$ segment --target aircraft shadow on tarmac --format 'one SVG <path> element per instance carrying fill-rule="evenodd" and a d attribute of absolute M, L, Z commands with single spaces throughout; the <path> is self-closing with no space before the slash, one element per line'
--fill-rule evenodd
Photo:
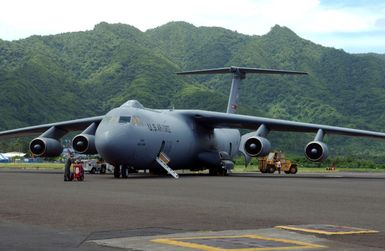
<path fill-rule="evenodd" d="M 231 179 L 233 177 L 251 178 L 260 179 L 337 179 L 360 180 L 385 180 L 385 172 L 373 173 L 359 173 L 349 172 L 327 173 L 302 173 L 294 175 L 278 174 L 262 174 L 258 172 L 252 172 L 254 173 L 247 172 L 249 173 L 231 173 L 225 176 L 212 176 L 207 173 L 179 173 L 180 178 L 182 179 L 200 177 L 209 177 L 213 179 L 218 178 L 227 178 Z M 32 174 L 53 174 L 62 175 L 64 171 L 58 170 L 42 170 L 20 169 L 12 170 L 14 169 L 0 169 L 0 173 L 9 173 Z M 160 175 L 145 173 L 135 173 L 129 174 L 126 179 L 130 180 L 135 179 L 172 179 L 171 175 Z M 113 175 L 106 174 L 101 177 L 109 178 L 113 179 Z M 86 180 L 90 175 L 86 173 Z M 97 173 L 91 176 L 99 176 Z M 122 178 L 116 180 L 126 180 Z"/>

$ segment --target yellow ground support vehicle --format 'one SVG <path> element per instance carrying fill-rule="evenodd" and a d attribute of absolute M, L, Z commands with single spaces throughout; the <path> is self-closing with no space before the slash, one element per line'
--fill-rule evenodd
<path fill-rule="evenodd" d="M 261 157 L 259 159 L 259 170 L 263 173 L 273 173 L 277 170 L 276 163 L 276 162 L 280 161 L 281 163 L 281 171 L 285 172 L 287 174 L 296 174 L 298 170 L 296 164 L 294 164 L 289 160 L 285 158 L 285 155 L 280 152 L 274 151 L 275 152 L 270 152 L 267 156 Z"/>

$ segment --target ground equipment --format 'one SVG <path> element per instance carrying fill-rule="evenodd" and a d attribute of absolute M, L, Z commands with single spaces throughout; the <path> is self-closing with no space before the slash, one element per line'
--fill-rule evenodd
<path fill-rule="evenodd" d="M 82 163 L 76 163 L 72 165 L 73 167 L 73 172 L 71 176 L 72 180 L 83 181 L 84 179 L 84 169 Z"/>
<path fill-rule="evenodd" d="M 290 160 L 286 159 L 284 154 L 280 152 L 276 151 L 272 152 L 270 152 L 267 156 L 261 157 L 259 159 L 259 170 L 263 173 L 273 173 L 278 170 L 277 169 L 277 162 L 280 161 L 281 163 L 281 171 L 285 172 L 287 174 L 296 174 L 298 170 L 297 165 L 292 163 Z"/>
<path fill-rule="evenodd" d="M 83 160 L 83 167 L 85 172 L 92 174 L 98 173 L 101 174 L 105 174 L 107 171 L 112 172 L 112 170 L 108 170 L 112 168 L 110 167 L 109 167 L 107 163 L 102 162 L 96 159 L 90 159 L 86 160 Z"/>

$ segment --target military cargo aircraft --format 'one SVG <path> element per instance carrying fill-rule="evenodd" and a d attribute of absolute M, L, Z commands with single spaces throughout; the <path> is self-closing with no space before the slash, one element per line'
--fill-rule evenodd
<path fill-rule="evenodd" d="M 233 74 L 232 84 L 226 113 L 197 110 L 180 110 L 174 109 L 162 110 L 146 108 L 135 100 L 130 100 L 118 107 L 111 110 L 106 115 L 27 127 L 0 132 L 0 138 L 25 136 L 41 134 L 31 141 L 29 147 L 34 156 L 50 157 L 60 155 L 63 149 L 60 140 L 64 135 L 71 131 L 83 131 L 72 139 L 73 148 L 78 152 L 85 154 L 98 154 L 107 162 L 114 165 L 114 176 L 126 178 L 128 171 L 149 170 L 155 173 L 168 173 L 177 179 L 179 175 L 174 171 L 179 169 L 200 170 L 208 169 L 211 175 L 223 175 L 234 166 L 233 157 L 240 152 L 245 156 L 246 165 L 254 157 L 263 156 L 269 153 L 271 144 L 267 138 L 269 131 L 289 131 L 315 133 L 314 139 L 305 146 L 304 151 L 306 157 L 311 161 L 322 161 L 328 157 L 328 146 L 323 142 L 324 134 L 337 134 L 358 137 L 367 137 L 385 139 L 385 133 L 299 122 L 235 114 L 238 106 L 238 92 L 241 81 L 248 73 L 305 75 L 305 72 L 269 69 L 237 67 L 230 67 L 182 72 L 176 74 Z M 239 129 L 249 129 L 252 131 L 241 136 Z"/>

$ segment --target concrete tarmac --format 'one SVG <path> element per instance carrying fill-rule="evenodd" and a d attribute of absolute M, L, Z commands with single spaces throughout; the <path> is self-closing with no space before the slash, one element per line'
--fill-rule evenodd
<path fill-rule="evenodd" d="M 363 228 L 380 231 L 379 233 L 365 234 L 327 236 L 315 234 L 306 234 L 331 243 L 325 245 L 332 250 L 362 250 L 385 250 L 385 173 L 371 174 L 343 173 L 282 175 L 242 174 L 235 174 L 225 177 L 212 177 L 204 175 L 182 175 L 178 180 L 168 177 L 134 175 L 126 179 L 115 179 L 110 175 L 86 175 L 84 182 L 64 182 L 62 171 L 0 170 L 0 250 L 121 250 L 122 247 L 98 245 L 98 240 L 106 240 L 114 238 L 131 238 L 175 234 L 183 234 L 199 231 L 230 231 L 268 229 L 284 225 L 325 224 Z"/>

